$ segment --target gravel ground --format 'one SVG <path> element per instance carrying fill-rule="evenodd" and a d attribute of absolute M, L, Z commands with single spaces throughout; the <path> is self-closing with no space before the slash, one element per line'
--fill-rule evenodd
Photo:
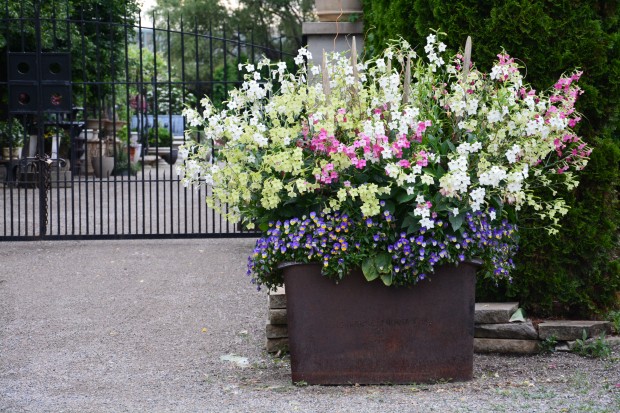
<path fill-rule="evenodd" d="M 5 412 L 472 412 L 620 412 L 620 348 L 615 344 L 611 360 L 589 359 L 566 353 L 523 357 L 496 355 L 475 355 L 475 378 L 471 382 L 389 386 L 294 386 L 290 381 L 289 357 L 277 358 L 265 352 L 266 295 L 255 291 L 244 275 L 246 258 L 253 245 L 252 239 L 213 239 L 197 240 L 66 241 L 3 243 L 0 249 L 0 411 Z"/>

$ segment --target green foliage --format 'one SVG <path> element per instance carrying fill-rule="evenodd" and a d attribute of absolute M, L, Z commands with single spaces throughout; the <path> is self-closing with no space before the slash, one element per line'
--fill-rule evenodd
<path fill-rule="evenodd" d="M 575 193 L 565 195 L 572 208 L 562 222 L 563 226 L 557 236 L 551 236 L 536 228 L 521 228 L 521 241 L 512 284 L 496 286 L 482 280 L 477 291 L 480 300 L 493 300 L 503 296 L 518 300 L 527 305 L 533 313 L 541 315 L 564 315 L 576 317 L 586 317 L 596 313 L 602 313 L 618 305 L 616 295 L 620 288 L 620 261 L 614 254 L 618 247 L 618 224 L 620 220 L 617 186 L 620 181 L 620 149 L 616 143 L 608 139 L 599 143 L 581 177 L 580 185 Z"/>
<path fill-rule="evenodd" d="M 548 353 L 552 353 L 556 351 L 556 346 L 558 342 L 555 336 L 552 335 L 544 340 L 540 341 L 539 344 L 539 351 L 544 354 Z"/>
<path fill-rule="evenodd" d="M 148 141 L 150 146 L 154 147 L 158 146 L 159 147 L 169 147 L 172 141 L 171 138 L 171 134 L 168 128 L 162 127 L 156 128 L 150 128 L 148 134 Z"/>
<path fill-rule="evenodd" d="M 572 350 L 575 353 L 585 357 L 598 358 L 608 358 L 611 354 L 611 350 L 610 345 L 606 342 L 604 333 L 600 336 L 596 338 L 589 340 L 586 332 L 584 329 L 582 339 L 577 339 L 574 346 Z"/>
<path fill-rule="evenodd" d="M 591 137 L 604 131 L 609 135 L 618 129 L 618 97 L 620 93 L 620 48 L 616 47 L 619 40 L 618 0 L 602 2 L 595 0 L 584 0 L 576 4 L 562 0 L 551 1 L 535 0 L 492 0 L 481 2 L 477 0 L 463 0 L 447 2 L 442 0 L 375 0 L 364 2 L 365 21 L 371 35 L 368 40 L 370 52 L 381 50 L 386 39 L 402 36 L 423 53 L 422 48 L 425 44 L 425 38 L 431 29 L 439 29 L 448 34 L 447 45 L 454 51 L 463 48 L 467 36 L 472 36 L 473 44 L 472 59 L 478 67 L 486 71 L 494 61 L 497 53 L 503 48 L 512 56 L 519 58 L 527 69 L 527 79 L 537 90 L 543 90 L 554 84 L 561 74 L 579 66 L 585 72 L 580 84 L 585 91 L 578 106 L 585 118 L 581 133 Z"/>
<path fill-rule="evenodd" d="M 487 70 L 502 47 L 511 56 L 518 58 L 527 71 L 526 80 L 539 90 L 547 89 L 554 84 L 560 75 L 577 67 L 585 72 L 579 83 L 585 92 L 577 102 L 577 109 L 584 115 L 577 132 L 594 148 L 590 163 L 580 178 L 582 184 L 572 193 L 561 194 L 573 208 L 561 222 L 562 230 L 555 237 L 534 226 L 532 211 L 521 211 L 520 248 L 511 285 L 496 285 L 483 279 L 479 282 L 477 297 L 483 300 L 517 300 L 536 315 L 590 316 L 620 307 L 616 294 L 620 289 L 619 203 L 620 173 L 620 107 L 620 23 L 618 11 L 619 1 L 584 0 L 580 2 L 531 0 L 461 0 L 449 2 L 438 0 L 375 0 L 364 2 L 364 18 L 368 33 L 366 44 L 367 52 L 373 54 L 382 49 L 386 39 L 402 36 L 424 54 L 425 38 L 431 29 L 437 29 L 448 34 L 445 44 L 454 51 L 462 49 L 467 36 L 473 36 L 472 59 L 477 67 Z"/>
<path fill-rule="evenodd" d="M 21 123 L 18 119 L 13 119 L 10 121 L 0 121 L 0 148 L 5 148 L 22 146 L 26 135 L 25 129 Z"/>
<path fill-rule="evenodd" d="M 617 334 L 620 334 L 620 311 L 611 311 L 607 314 L 606 319 L 609 320 L 612 324 L 613 331 Z"/>
<path fill-rule="evenodd" d="M 130 175 L 135 176 L 141 167 L 141 163 L 139 162 L 132 163 L 129 158 L 129 155 L 126 147 L 122 147 L 122 150 L 116 152 L 115 163 L 114 168 L 112 174 L 116 176 L 126 175 Z"/>

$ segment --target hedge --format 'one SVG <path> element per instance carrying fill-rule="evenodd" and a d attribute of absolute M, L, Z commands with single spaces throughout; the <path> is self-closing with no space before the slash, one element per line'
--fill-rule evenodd
<path fill-rule="evenodd" d="M 372 54 L 381 49 L 386 40 L 400 36 L 417 46 L 422 54 L 426 36 L 434 29 L 448 34 L 444 41 L 452 52 L 462 49 L 468 34 L 473 40 L 472 59 L 480 69 L 487 71 L 502 50 L 519 59 L 527 74 L 526 80 L 537 90 L 544 90 L 552 86 L 562 73 L 572 71 L 576 66 L 585 72 L 579 84 L 585 90 L 576 107 L 584 116 L 577 130 L 594 148 L 591 161 L 581 177 L 581 184 L 575 192 L 565 195 L 573 207 L 562 223 L 564 227 L 557 236 L 550 236 L 542 229 L 522 227 L 520 244 L 513 284 L 495 286 L 481 281 L 478 286 L 478 300 L 518 300 L 535 315 L 577 317 L 594 316 L 620 306 L 620 252 L 619 239 L 620 145 L 619 114 L 620 92 L 620 43 L 619 1 L 567 0 L 461 0 L 457 1 L 429 0 L 364 0 L 364 23 L 367 31 L 366 52 Z M 527 210 L 522 215 L 527 219 Z"/>

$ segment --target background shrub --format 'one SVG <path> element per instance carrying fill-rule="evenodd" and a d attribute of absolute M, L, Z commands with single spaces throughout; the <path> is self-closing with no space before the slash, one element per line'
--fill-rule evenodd
<path fill-rule="evenodd" d="M 382 49 L 387 39 L 401 36 L 421 50 L 431 29 L 438 29 L 448 35 L 444 41 L 453 53 L 462 48 L 468 35 L 473 39 L 472 59 L 481 70 L 488 71 L 502 49 L 519 60 L 527 74 L 526 80 L 537 90 L 544 90 L 552 86 L 562 73 L 572 71 L 576 66 L 585 72 L 579 83 L 585 92 L 579 99 L 577 109 L 584 115 L 577 131 L 594 149 L 590 163 L 582 175 L 580 187 L 571 194 L 562 194 L 573 207 L 562 223 L 563 228 L 556 237 L 532 225 L 529 211 L 523 211 L 520 246 L 513 284 L 496 286 L 483 281 L 479 282 L 477 294 L 479 300 L 517 300 L 536 314 L 578 317 L 592 316 L 620 306 L 618 295 L 620 288 L 619 230 L 620 152 L 619 110 L 620 94 L 620 28 L 618 12 L 620 1 L 568 0 L 460 0 L 448 2 L 441 0 L 366 0 L 364 4 L 364 17 L 367 33 L 366 52 L 371 54 Z"/>

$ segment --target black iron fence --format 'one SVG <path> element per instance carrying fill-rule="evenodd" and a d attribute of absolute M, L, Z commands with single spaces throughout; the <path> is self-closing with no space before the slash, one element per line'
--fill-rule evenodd
<path fill-rule="evenodd" d="M 178 157 L 178 147 L 188 139 L 181 111 L 185 105 L 194 105 L 206 94 L 217 104 L 224 100 L 228 91 L 241 82 L 237 64 L 259 60 L 263 55 L 284 60 L 288 56 L 281 48 L 282 38 L 278 38 L 279 48 L 259 46 L 251 43 L 252 33 L 213 26 L 203 33 L 181 21 L 179 28 L 164 22 L 163 27 L 151 24 L 147 28 L 136 14 L 111 15 L 101 10 L 75 8 L 73 2 L 5 1 L 0 38 L 0 148 L 0 240 L 14 239 L 249 236 L 205 206 L 205 189 L 184 188 L 176 174 L 176 165 L 184 161 Z"/>

